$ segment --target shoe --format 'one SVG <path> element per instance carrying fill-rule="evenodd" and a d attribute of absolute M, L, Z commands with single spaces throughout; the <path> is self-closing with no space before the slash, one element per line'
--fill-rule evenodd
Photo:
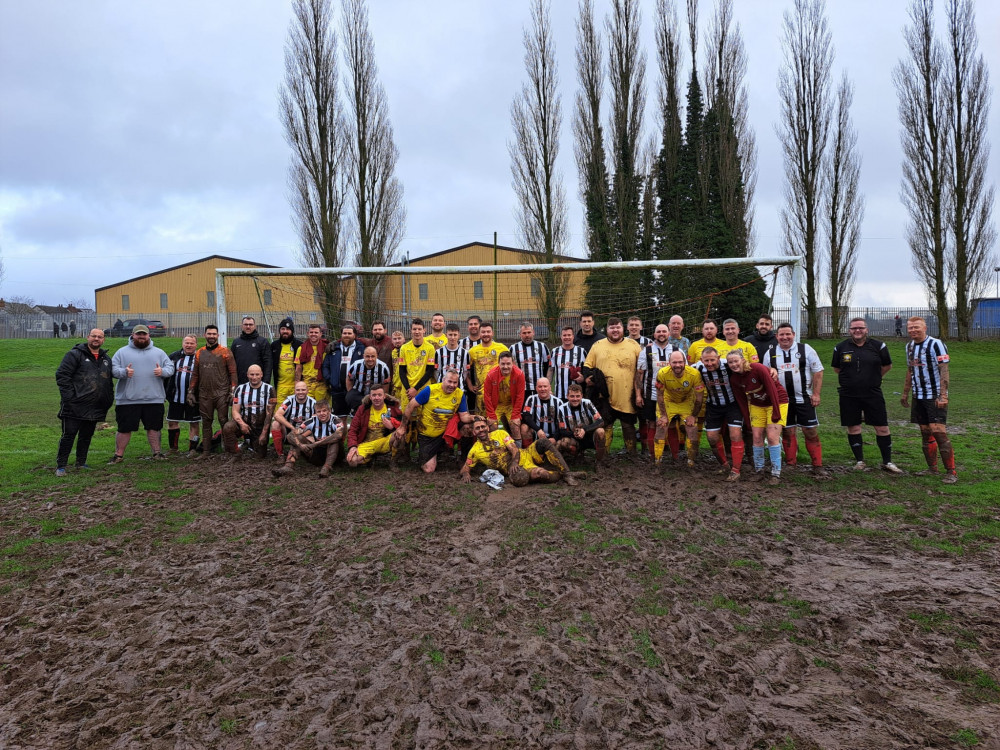
<path fill-rule="evenodd" d="M 686 464 L 688 469 L 694 469 L 695 467 L 695 463 L 694 459 L 690 458 L 688 458 Z"/>
<path fill-rule="evenodd" d="M 887 462 L 882 465 L 883 470 L 890 473 L 895 474 L 901 474 L 904 472 L 892 462 Z"/>
<path fill-rule="evenodd" d="M 291 464 L 286 463 L 281 466 L 273 468 L 272 471 L 272 475 L 276 477 L 286 476 L 292 474 L 293 468 Z"/>
<path fill-rule="evenodd" d="M 815 466 L 815 465 L 811 467 L 811 472 L 814 477 L 821 478 L 829 478 L 830 474 L 826 468 L 822 466 Z"/>
<path fill-rule="evenodd" d="M 329 466 L 323 466 L 319 471 L 319 476 L 322 478 L 326 478 L 330 476 L 331 470 Z"/>
<path fill-rule="evenodd" d="M 112 458 L 108 461 L 108 465 L 121 464 L 124 460 L 123 455 L 114 454 Z"/>
<path fill-rule="evenodd" d="M 573 477 L 571 472 L 562 474 L 563 481 L 568 485 L 573 486 L 578 485 L 578 481 Z"/>
<path fill-rule="evenodd" d="M 588 475 L 586 471 L 572 471 L 568 474 L 575 479 L 579 480 L 588 478 Z"/>
<path fill-rule="evenodd" d="M 956 471 L 948 471 L 942 479 L 942 483 L 947 484 L 953 484 L 957 483 L 958 479 Z"/>
<path fill-rule="evenodd" d="M 741 476 L 740 471 L 736 470 L 732 470 L 726 479 L 727 482 L 738 482 Z"/>
<path fill-rule="evenodd" d="M 867 467 L 865 461 L 857 461 L 853 467 L 853 471 L 865 471 Z"/>
<path fill-rule="evenodd" d="M 93 468 L 92 467 L 85 463 L 82 464 L 78 463 L 75 466 L 76 469 L 81 470 L 90 470 Z"/>
<path fill-rule="evenodd" d="M 756 481 L 764 481 L 768 475 L 763 468 L 754 470 L 753 479 Z"/>
<path fill-rule="evenodd" d="M 770 486 L 776 486 L 780 484 L 780 479 L 778 475 L 772 475 L 767 479 L 767 484 Z"/>
<path fill-rule="evenodd" d="M 722 465 L 717 469 L 716 474 L 724 476 L 728 476 L 732 470 L 731 466 L 727 463 Z"/>
<path fill-rule="evenodd" d="M 939 474 L 938 468 L 930 468 L 916 472 L 915 471 L 914 476 L 922 477 L 925 476 L 935 476 Z"/>
<path fill-rule="evenodd" d="M 66 467 L 59 467 L 55 472 L 55 476 L 61 478 L 67 476 L 67 471 Z"/>
<path fill-rule="evenodd" d="M 152 453 L 152 460 L 163 461 L 169 460 L 168 458 L 164 453 L 160 452 Z"/>

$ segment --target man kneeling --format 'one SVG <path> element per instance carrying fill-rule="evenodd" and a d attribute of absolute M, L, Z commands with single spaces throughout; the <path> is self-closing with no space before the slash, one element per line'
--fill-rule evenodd
<path fill-rule="evenodd" d="M 288 434 L 287 438 L 289 446 L 285 462 L 281 467 L 273 468 L 272 473 L 276 476 L 290 475 L 293 471 L 295 462 L 302 455 L 309 463 L 321 467 L 319 475 L 327 478 L 339 453 L 340 443 L 343 437 L 343 428 L 338 418 L 332 415 L 329 401 L 319 401 L 316 405 L 315 415 L 303 423 L 298 433 L 294 432 Z"/>
<path fill-rule="evenodd" d="M 348 448 L 347 461 L 349 466 L 356 467 L 370 463 L 376 455 L 394 453 L 396 448 L 394 433 L 400 422 L 402 414 L 399 408 L 399 401 L 385 392 L 385 387 L 381 382 L 372 385 L 368 394 L 362 399 L 350 425 L 347 443 Z"/>
<path fill-rule="evenodd" d="M 460 478 L 465 482 L 471 481 L 471 469 L 478 464 L 499 471 L 507 477 L 515 487 L 523 487 L 530 483 L 553 483 L 563 479 L 567 484 L 576 485 L 576 480 L 561 454 L 549 438 L 539 438 L 522 450 L 517 443 L 506 431 L 499 429 L 490 432 L 487 418 L 477 415 L 473 417 L 472 429 L 476 442 L 471 449 L 460 473 Z"/>

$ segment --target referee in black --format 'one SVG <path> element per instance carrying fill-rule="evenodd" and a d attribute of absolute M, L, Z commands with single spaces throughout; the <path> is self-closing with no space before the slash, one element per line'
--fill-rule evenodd
<path fill-rule="evenodd" d="M 882 342 L 868 337 L 867 325 L 864 318 L 853 318 L 849 326 L 850 337 L 841 342 L 834 348 L 832 366 L 839 378 L 839 400 L 841 424 L 847 428 L 847 437 L 856 462 L 854 469 L 862 472 L 866 467 L 863 452 L 862 421 L 874 428 L 884 470 L 894 474 L 902 474 L 901 470 L 892 462 L 892 445 L 885 400 L 881 389 L 882 379 L 891 368 L 892 363 L 887 346 Z"/>

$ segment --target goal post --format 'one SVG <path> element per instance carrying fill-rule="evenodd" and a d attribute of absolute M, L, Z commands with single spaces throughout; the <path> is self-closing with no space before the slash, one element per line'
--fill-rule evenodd
<path fill-rule="evenodd" d="M 403 265 L 375 268 L 222 268 L 216 270 L 216 302 L 220 342 L 228 342 L 228 332 L 243 315 L 253 315 L 263 333 L 274 339 L 279 321 L 290 316 L 298 326 L 360 324 L 367 331 L 376 318 L 409 337 L 409 320 L 421 316 L 429 329 L 431 315 L 440 312 L 448 322 L 459 323 L 464 337 L 466 319 L 473 314 L 493 323 L 497 340 L 516 341 L 521 323 L 533 323 L 538 340 L 558 341 L 560 327 L 576 324 L 580 310 L 591 310 L 600 323 L 612 316 L 642 318 L 645 336 L 651 335 L 654 326 L 679 313 L 685 320 L 685 336 L 698 335 L 704 318 L 736 317 L 745 332 L 751 331 L 759 315 L 767 312 L 800 328 L 802 268 L 800 256 L 777 256 L 621 262 L 575 262 L 461 266 L 419 265 L 419 259 Z M 378 299 L 364 299 L 365 290 L 378 289 Z M 362 284 L 361 277 L 376 277 L 379 282 Z M 304 330 L 297 328 L 298 338 L 304 338 Z"/>

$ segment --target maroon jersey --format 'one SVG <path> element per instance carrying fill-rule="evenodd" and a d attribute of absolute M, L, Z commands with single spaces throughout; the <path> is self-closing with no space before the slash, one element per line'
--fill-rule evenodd
<path fill-rule="evenodd" d="M 788 403 L 789 399 L 786 390 L 772 379 L 770 368 L 758 363 L 751 363 L 749 371 L 738 374 L 730 370 L 730 382 L 737 396 L 743 395 L 746 402 L 762 407 L 772 407 L 772 414 L 775 421 L 780 419 L 779 405 Z"/>

